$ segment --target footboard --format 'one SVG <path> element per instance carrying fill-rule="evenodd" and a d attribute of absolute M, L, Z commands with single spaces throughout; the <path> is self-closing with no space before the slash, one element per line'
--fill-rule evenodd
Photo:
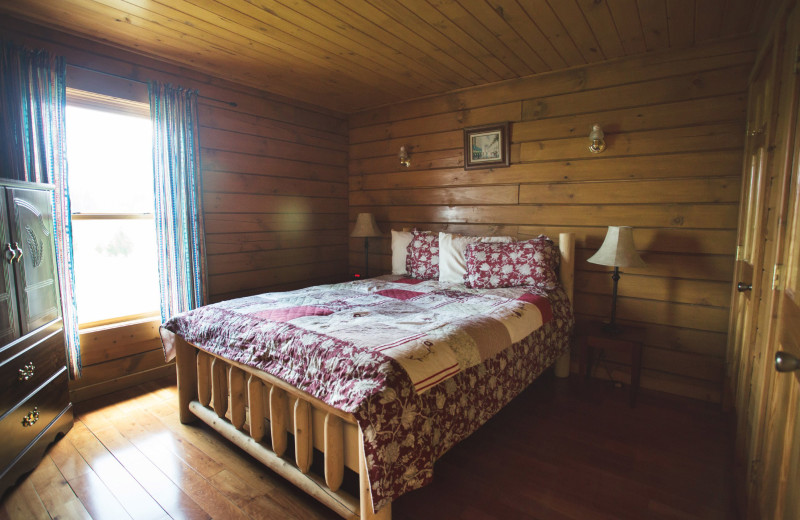
<path fill-rule="evenodd" d="M 362 434 L 353 416 L 340 411 L 270 375 L 241 364 L 220 358 L 198 349 L 178 336 L 174 336 L 178 382 L 180 421 L 187 424 L 198 418 L 265 465 L 345 518 L 391 519 L 391 507 L 387 506 L 373 514 L 371 496 L 366 475 Z M 359 473 L 359 498 L 341 489 L 345 466 Z M 324 454 L 324 478 L 309 472 L 315 448 Z M 288 432 L 294 436 L 294 462 L 285 456 L 288 446 Z"/>

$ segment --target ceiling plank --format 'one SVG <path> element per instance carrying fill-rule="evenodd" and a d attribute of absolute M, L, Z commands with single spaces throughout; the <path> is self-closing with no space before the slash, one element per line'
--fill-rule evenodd
<path fill-rule="evenodd" d="M 686 47 L 694 44 L 695 24 L 695 0 L 667 0 L 667 9 L 670 47 Z"/>
<path fill-rule="evenodd" d="M 640 19 L 645 39 L 646 47 L 648 51 L 662 50 L 669 48 L 669 31 L 667 17 L 666 0 L 638 0 Z"/>
<path fill-rule="evenodd" d="M 610 10 L 625 50 L 628 55 L 646 52 L 645 41 L 641 22 L 639 18 L 639 8 L 635 0 L 607 0 L 608 6 Z"/>
<path fill-rule="evenodd" d="M 721 34 L 723 14 L 724 10 L 725 2 L 708 2 L 702 0 L 696 3 L 695 10 L 695 42 L 701 42 L 718 38 Z"/>
<path fill-rule="evenodd" d="M 607 3 L 605 0 L 578 0 L 579 6 L 592 30 L 605 57 L 609 59 L 620 57 L 626 54 Z"/>
<path fill-rule="evenodd" d="M 571 37 L 562 24 L 546 0 L 529 0 L 521 5 L 530 17 L 537 25 L 550 42 L 553 47 L 559 50 L 559 52 L 569 66 L 573 66 L 585 64 L 586 60 L 576 46 Z"/>
<path fill-rule="evenodd" d="M 567 68 L 567 63 L 536 24 L 520 6 L 515 0 L 486 0 L 489 5 L 531 46 L 548 65 L 552 69 Z"/>
<path fill-rule="evenodd" d="M 549 0 L 549 5 L 582 55 L 584 59 L 587 63 L 592 63 L 604 60 L 606 57 L 576 0 Z"/>

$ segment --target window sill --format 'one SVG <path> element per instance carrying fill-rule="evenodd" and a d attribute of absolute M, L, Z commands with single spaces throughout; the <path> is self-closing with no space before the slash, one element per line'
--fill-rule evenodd
<path fill-rule="evenodd" d="M 79 324 L 79 334 L 83 334 L 122 327 L 131 326 L 152 321 L 160 321 L 160 314 L 157 312 L 145 313 L 98 321 Z"/>

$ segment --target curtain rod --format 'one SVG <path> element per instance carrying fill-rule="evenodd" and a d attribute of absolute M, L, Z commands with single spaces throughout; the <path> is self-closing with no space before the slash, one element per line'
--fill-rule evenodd
<path fill-rule="evenodd" d="M 73 67 L 96 73 L 105 75 L 128 81 L 136 82 L 142 84 L 147 85 L 147 81 L 143 81 L 129 77 L 114 73 L 93 69 L 85 66 L 73 64 L 67 64 L 69 67 Z M 228 101 L 215 98 L 199 94 L 199 88 L 198 90 L 198 97 L 203 99 L 220 103 L 233 107 L 239 106 L 236 102 Z"/>

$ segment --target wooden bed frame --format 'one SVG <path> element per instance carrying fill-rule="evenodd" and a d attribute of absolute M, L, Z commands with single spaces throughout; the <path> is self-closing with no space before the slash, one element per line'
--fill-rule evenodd
<path fill-rule="evenodd" d="M 189 423 L 199 418 L 255 458 L 345 518 L 378 519 L 387 520 L 391 519 L 391 504 L 374 513 L 365 465 L 362 433 L 354 417 L 341 411 L 271 375 L 239 363 L 223 359 L 201 350 L 173 334 L 176 357 L 180 419 L 182 423 Z M 574 234 L 564 232 L 558 237 L 561 256 L 560 280 L 572 302 L 574 286 Z M 359 474 L 359 497 L 355 497 L 341 489 L 345 466 Z M 309 471 L 315 447 L 324 454 L 324 479 Z M 558 377 L 567 377 L 569 373 L 569 351 L 556 362 L 555 370 Z M 287 432 L 294 436 L 294 463 L 284 456 L 288 446 Z M 269 445 L 263 442 L 268 427 L 271 441 Z"/>

